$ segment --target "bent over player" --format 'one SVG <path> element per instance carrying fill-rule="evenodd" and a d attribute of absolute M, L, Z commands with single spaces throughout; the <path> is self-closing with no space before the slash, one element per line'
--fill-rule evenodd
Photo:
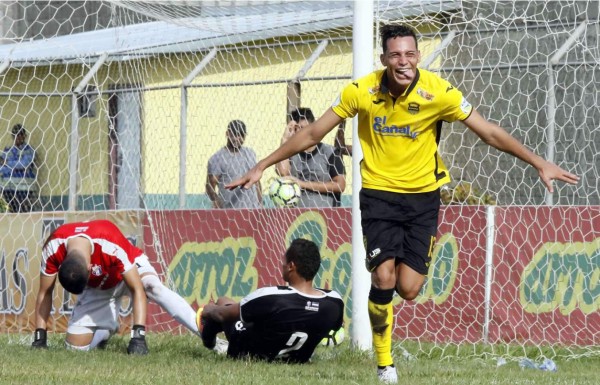
<path fill-rule="evenodd" d="M 122 295 L 130 296 L 133 306 L 133 322 L 132 333 L 127 352 L 135 354 L 147 354 L 148 350 L 145 340 L 147 297 L 155 302 L 174 318 L 194 333 L 198 334 L 194 311 L 184 299 L 161 283 L 155 270 L 142 250 L 136 247 L 126 238 L 115 224 L 105 219 L 65 224 L 57 228 L 46 241 L 43 247 L 39 290 L 36 301 L 35 314 L 36 329 L 32 347 L 46 347 L 47 323 L 52 305 L 52 295 L 57 276 L 65 290 L 78 296 L 68 324 L 66 339 L 67 347 L 77 350 L 88 350 L 105 343 L 118 329 L 118 314 Z"/>
<path fill-rule="evenodd" d="M 366 266 L 371 275 L 368 309 L 380 382 L 396 384 L 398 380 L 391 351 L 392 330 L 394 325 L 392 300 L 395 291 L 406 300 L 415 299 L 424 284 L 436 239 L 440 201 L 440 187 L 450 182 L 450 174 L 437 150 L 443 122 L 460 121 L 489 145 L 514 156 L 534 167 L 549 191 L 553 191 L 553 179 L 576 184 L 579 177 L 536 155 L 499 126 L 487 120 L 475 110 L 458 89 L 434 73 L 417 68 L 420 58 L 416 34 L 411 28 L 403 25 L 385 25 L 380 29 L 382 46 L 381 63 L 385 67 L 348 84 L 334 103 L 318 120 L 304 128 L 261 161 L 242 178 L 225 187 L 230 188 L 241 186 L 248 188 L 258 181 L 266 168 L 321 141 L 324 136 L 345 119 L 358 116 L 358 136 L 364 157 L 361 162 L 362 188 L 359 195 L 362 229 L 366 247 Z"/>
<path fill-rule="evenodd" d="M 229 343 L 227 355 L 234 358 L 240 358 L 248 356 L 269 361 L 278 360 L 294 363 L 304 363 L 310 359 L 317 345 L 332 330 L 337 330 L 342 326 L 344 307 L 341 297 L 337 292 L 314 288 L 313 279 L 319 270 L 321 261 L 319 250 L 314 242 L 303 239 L 296 239 L 291 244 L 283 258 L 281 270 L 282 278 L 290 285 L 260 288 L 242 299 L 240 304 L 226 297 L 219 298 L 216 304 L 208 304 L 197 312 L 197 320 L 204 345 L 211 350 L 215 346 L 217 333 L 224 331 Z"/>

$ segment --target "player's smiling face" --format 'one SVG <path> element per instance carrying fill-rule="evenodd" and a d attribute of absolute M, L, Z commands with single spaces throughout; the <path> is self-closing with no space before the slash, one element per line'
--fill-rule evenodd
<path fill-rule="evenodd" d="M 386 68 L 389 85 L 391 93 L 396 97 L 406 90 L 415 78 L 417 70 L 417 65 L 420 59 L 420 54 L 417 48 L 417 44 L 415 40 L 411 35 L 404 37 L 396 37 L 387 40 L 386 44 L 387 50 L 380 57 L 381 62 Z"/>

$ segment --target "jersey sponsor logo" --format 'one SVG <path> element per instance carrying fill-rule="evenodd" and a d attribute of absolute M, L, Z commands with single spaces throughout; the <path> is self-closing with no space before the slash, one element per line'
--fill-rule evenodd
<path fill-rule="evenodd" d="M 420 88 L 417 89 L 417 94 L 423 98 L 429 101 L 431 101 L 434 99 L 434 95 L 433 95 L 426 91 Z"/>
<path fill-rule="evenodd" d="M 79 226 L 75 228 L 74 232 L 77 233 L 85 232 L 89 227 L 87 226 Z"/>
<path fill-rule="evenodd" d="M 319 308 L 319 302 L 313 301 L 307 301 L 307 303 L 305 307 L 305 310 L 318 312 Z"/>
<path fill-rule="evenodd" d="M 359 88 L 359 86 L 357 82 L 352 82 L 353 85 L 357 88 Z"/>
<path fill-rule="evenodd" d="M 101 276 L 102 274 L 102 267 L 99 265 L 95 264 L 91 266 L 91 274 L 95 276 Z"/>
<path fill-rule="evenodd" d="M 470 113 L 472 109 L 472 105 L 467 101 L 465 97 L 463 97 L 460 105 L 460 109 L 461 109 L 463 113 L 468 114 Z"/>
<path fill-rule="evenodd" d="M 455 88 L 451 85 L 446 88 L 446 93 L 452 90 L 453 89 Z"/>
<path fill-rule="evenodd" d="M 376 99 L 378 100 L 374 100 L 373 103 L 373 104 L 377 105 L 380 104 L 386 100 L 383 99 Z"/>
<path fill-rule="evenodd" d="M 412 132 L 409 125 L 405 126 L 387 125 L 387 115 L 382 117 L 374 117 L 374 121 L 372 127 L 375 132 L 380 135 L 389 136 L 405 136 L 414 139 L 418 136 L 418 132 Z"/>
<path fill-rule="evenodd" d="M 413 115 L 416 115 L 420 110 L 420 105 L 417 103 L 413 102 L 409 102 L 408 105 L 408 112 Z"/>

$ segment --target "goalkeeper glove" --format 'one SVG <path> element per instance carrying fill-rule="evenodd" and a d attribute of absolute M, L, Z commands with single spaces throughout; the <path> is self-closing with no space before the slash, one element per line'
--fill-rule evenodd
<path fill-rule="evenodd" d="M 32 347 L 37 348 L 47 348 L 47 329 L 37 328 L 34 333 L 34 340 L 32 343 Z"/>
<path fill-rule="evenodd" d="M 127 349 L 127 353 L 130 354 L 145 355 L 149 353 L 148 348 L 145 339 L 145 326 L 139 325 L 134 325 L 131 332 L 131 338 Z"/>

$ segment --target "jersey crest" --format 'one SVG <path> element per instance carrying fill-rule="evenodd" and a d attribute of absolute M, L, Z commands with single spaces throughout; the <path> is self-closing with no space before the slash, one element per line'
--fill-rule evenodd
<path fill-rule="evenodd" d="M 417 94 L 423 98 L 429 101 L 431 101 L 434 99 L 434 95 L 433 95 L 426 91 L 421 88 L 418 88 L 417 90 Z"/>
<path fill-rule="evenodd" d="M 305 308 L 305 310 L 318 312 L 319 310 L 319 302 L 315 301 L 307 301 Z"/>
<path fill-rule="evenodd" d="M 102 274 L 102 267 L 99 265 L 95 264 L 91 266 L 91 274 L 95 276 L 101 276 Z"/>

